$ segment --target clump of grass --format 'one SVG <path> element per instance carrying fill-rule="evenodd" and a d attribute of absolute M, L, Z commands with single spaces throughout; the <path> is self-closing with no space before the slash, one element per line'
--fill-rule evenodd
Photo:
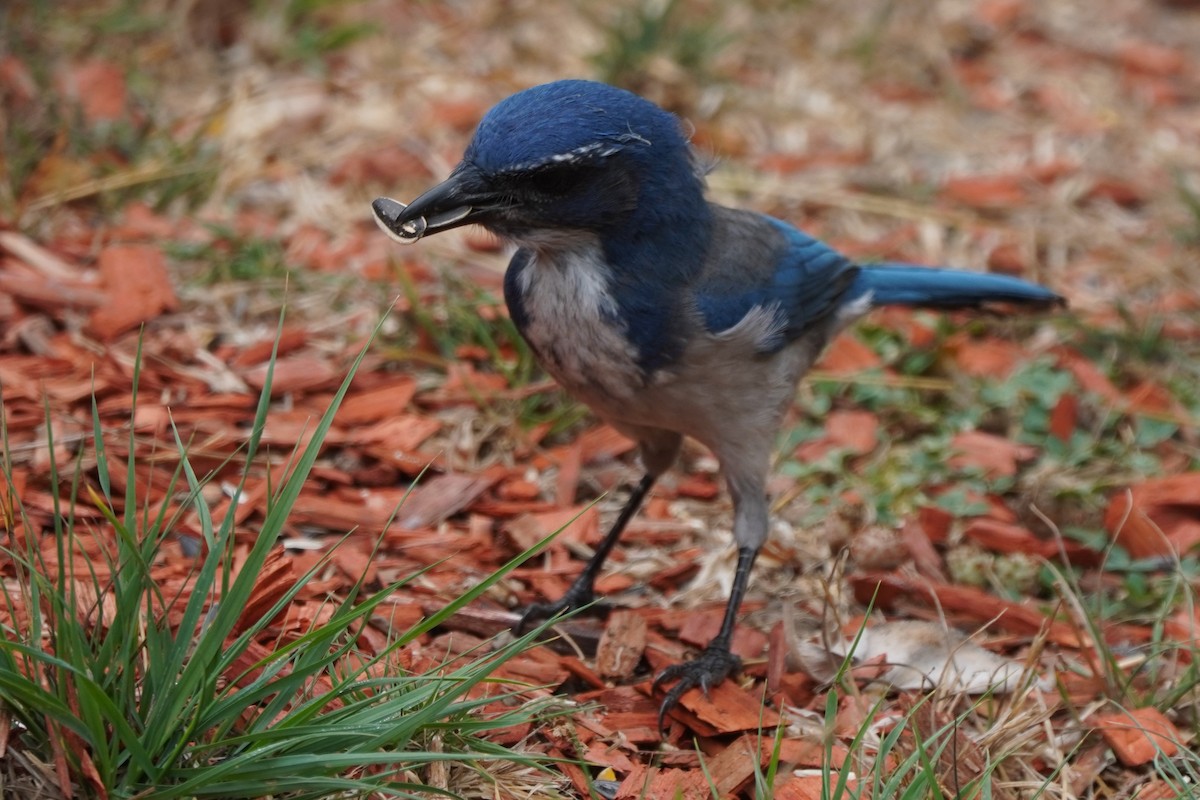
<path fill-rule="evenodd" d="M 1189 216 L 1189 225 L 1178 229 L 1177 236 L 1183 244 L 1194 245 L 1200 244 L 1200 190 L 1191 184 L 1185 174 L 1181 171 L 1175 173 L 1174 180 L 1175 186 L 1180 202 Z"/>
<path fill-rule="evenodd" d="M 278 32 L 273 41 L 279 56 L 285 61 L 299 62 L 311 67 L 323 68 L 326 57 L 342 50 L 378 32 L 380 27 L 372 22 L 346 21 L 338 11 L 361 0 L 288 0 L 283 3 L 255 3 L 257 12 L 264 17 L 272 17 Z"/>
<path fill-rule="evenodd" d="M 651 65 L 657 59 L 666 59 L 697 84 L 704 83 L 703 77 L 711 72 L 712 62 L 732 37 L 722 32 L 722 21 L 713 13 L 684 7 L 680 0 L 636 5 L 623 12 L 609 29 L 606 48 L 592 58 L 599 71 L 599 80 L 635 90 L 642 88 L 647 81 Z"/>
<path fill-rule="evenodd" d="M 430 673 L 410 673 L 398 666 L 397 651 L 474 600 L 523 559 L 519 557 L 444 608 L 394 638 L 384 651 L 370 656 L 357 650 L 358 634 L 379 604 L 410 577 L 371 595 L 355 584 L 324 622 L 314 623 L 304 634 L 267 652 L 257 641 L 318 567 L 273 598 L 251 604 L 258 582 L 362 357 L 361 353 L 306 446 L 293 456 L 289 475 L 272 491 L 261 530 L 247 553 L 240 545 L 235 559 L 234 514 L 215 520 L 204 490 L 209 479 L 195 475 L 184 443 L 176 433 L 179 462 L 164 501 L 155 509 L 138 496 L 132 425 L 123 493 L 93 404 L 95 473 L 50 462 L 52 486 L 70 486 L 66 499 L 53 492 L 56 558 L 46 559 L 16 498 L 13 464 L 4 459 L 5 556 L 16 576 L 3 584 L 4 623 L 0 630 L 0 722 L 11 765 L 5 797 L 47 796 L 44 792 L 115 798 L 302 798 L 446 794 L 446 786 L 427 786 L 435 765 L 455 765 L 493 783 L 487 764 L 502 761 L 525 769 L 524 781 L 555 797 L 554 780 L 540 757 L 490 745 L 484 738 L 491 730 L 535 720 L 545 708 L 525 701 L 519 689 L 483 688 L 493 671 L 532 643 L 536 631 L 462 666 L 447 664 Z M 150 570 L 178 526 L 176 503 L 193 514 L 204 541 L 185 593 L 165 594 Z M 243 496 L 270 412 L 269 370 L 231 505 Z M 103 565 L 86 560 L 99 544 Z M 497 701 L 508 701 L 508 710 L 496 713 Z"/>
<path fill-rule="evenodd" d="M 212 237 L 202 242 L 170 243 L 166 248 L 169 255 L 178 260 L 193 261 L 203 265 L 203 269 L 192 279 L 199 285 L 210 286 L 236 281 L 258 281 L 283 278 L 295 274 L 288 266 L 284 246 L 278 239 L 241 235 L 226 225 L 208 224 L 207 228 Z"/>

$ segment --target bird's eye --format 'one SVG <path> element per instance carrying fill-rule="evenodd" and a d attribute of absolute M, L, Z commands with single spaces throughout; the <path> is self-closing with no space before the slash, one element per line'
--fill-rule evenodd
<path fill-rule="evenodd" d="M 556 165 L 545 167 L 528 176 L 528 183 L 539 194 L 555 196 L 562 196 L 568 194 L 578 186 L 585 176 L 586 168 L 573 165 Z"/>

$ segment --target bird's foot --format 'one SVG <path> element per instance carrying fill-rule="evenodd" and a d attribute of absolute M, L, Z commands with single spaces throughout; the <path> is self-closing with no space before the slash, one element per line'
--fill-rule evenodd
<path fill-rule="evenodd" d="M 667 667 L 655 678 L 652 689 L 656 692 L 661 684 L 677 679 L 679 680 L 666 694 L 659 709 L 658 720 L 659 729 L 663 731 L 666 714 L 676 705 L 683 693 L 698 685 L 707 696 L 709 689 L 741 669 L 741 659 L 732 653 L 727 645 L 711 643 L 696 659 Z"/>
<path fill-rule="evenodd" d="M 580 609 L 592 603 L 594 599 L 594 591 L 591 586 L 572 584 L 559 600 L 547 603 L 534 602 L 529 605 L 524 611 L 514 627 L 515 634 L 521 636 L 532 623 L 550 618 L 568 611 Z"/>

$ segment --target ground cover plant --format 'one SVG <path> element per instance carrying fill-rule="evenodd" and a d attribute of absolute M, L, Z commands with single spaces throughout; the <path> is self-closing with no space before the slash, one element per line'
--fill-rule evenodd
<path fill-rule="evenodd" d="M 489 796 L 674 797 L 1187 797 L 1200 776 L 1195 756 L 1200 374 L 1200 9 L 1188 2 L 982 0 L 619 4 L 551 9 L 534 3 L 119 1 L 15 4 L 0 11 L 0 395 L 2 399 L 0 773 L 5 796 L 331 796 L 341 790 Z M 648 678 L 712 635 L 733 565 L 728 506 L 711 456 L 696 446 L 655 492 L 599 586 L 617 610 L 564 623 L 555 648 L 508 642 L 514 608 L 565 589 L 636 475 L 628 443 L 563 398 L 534 364 L 498 300 L 506 253 L 478 230 L 431 239 L 419 250 L 397 251 L 370 223 L 368 201 L 381 193 L 407 200 L 454 164 L 477 118 L 496 100 L 524 86 L 563 76 L 600 77 L 643 93 L 686 118 L 698 148 L 716 162 L 708 182 L 715 197 L 787 218 L 856 257 L 993 269 L 1044 282 L 1071 298 L 1069 313 L 1030 319 L 879 313 L 839 339 L 801 389 L 778 448 L 771 491 L 778 522 L 757 570 L 736 645 L 747 669 L 707 697 L 692 691 L 659 732 Z M 511 562 L 561 530 L 530 562 Z"/>

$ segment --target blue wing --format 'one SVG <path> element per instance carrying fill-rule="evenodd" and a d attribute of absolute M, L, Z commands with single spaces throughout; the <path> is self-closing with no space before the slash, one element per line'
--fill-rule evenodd
<path fill-rule="evenodd" d="M 783 222 L 761 215 L 720 209 L 714 218 L 714 234 L 699 281 L 695 288 L 695 301 L 708 331 L 716 333 L 732 328 L 756 307 L 774 308 L 780 323 L 776 333 L 758 347 L 763 354 L 775 352 L 823 321 L 845 302 L 859 269 L 844 256 L 816 239 Z"/>
<path fill-rule="evenodd" d="M 734 327 L 756 306 L 775 310 L 779 323 L 770 337 L 758 344 L 759 353 L 772 354 L 812 329 L 822 329 L 827 318 L 845 304 L 869 295 L 872 306 L 901 305 L 940 309 L 977 307 L 998 303 L 1043 307 L 1065 305 L 1065 299 L 1051 290 L 1014 277 L 893 263 L 860 267 L 824 243 L 783 222 L 763 215 L 740 212 L 714 206 L 713 235 L 693 296 L 707 331 L 718 333 Z"/>

